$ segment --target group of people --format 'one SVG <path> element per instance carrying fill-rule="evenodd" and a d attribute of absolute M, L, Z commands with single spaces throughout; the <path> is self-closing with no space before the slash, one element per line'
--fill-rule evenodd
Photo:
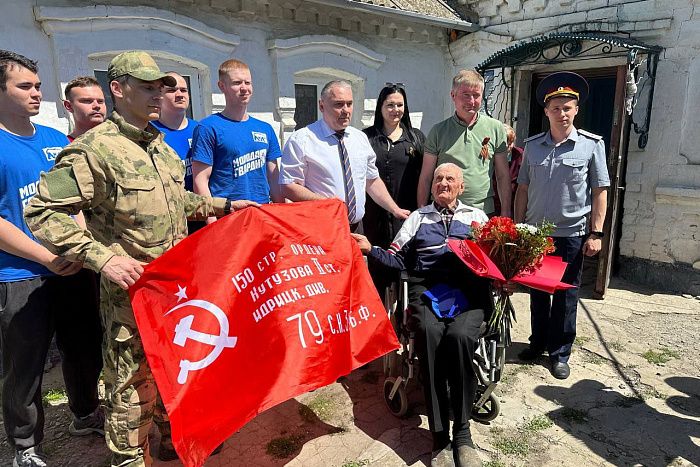
<path fill-rule="evenodd" d="M 434 126 L 429 134 L 417 191 L 419 208 L 411 213 L 387 248 L 374 245 L 366 236 L 354 235 L 362 252 L 378 265 L 408 272 L 408 324 L 415 333 L 416 352 L 419 359 L 430 430 L 433 436 L 431 467 L 476 466 L 482 465 L 469 432 L 469 421 L 477 384 L 471 364 L 484 321 L 494 309 L 489 283 L 466 268 L 448 248 L 446 240 L 470 238 L 472 222 L 485 223 L 495 210 L 493 183 L 485 161 L 493 160 L 502 216 L 510 216 L 512 180 L 508 173 L 517 174 L 514 217 L 516 222 L 539 224 L 545 221 L 554 223 L 555 255 L 561 256 L 568 264 L 562 280 L 576 287 L 552 295 L 531 289 L 531 345 L 518 355 L 525 361 L 537 359 L 547 350 L 552 376 L 564 380 L 571 374 L 568 362 L 575 336 L 578 293 L 584 256 L 593 256 L 601 250 L 609 182 L 603 137 L 573 127 L 574 118 L 588 93 L 587 81 L 575 73 L 560 72 L 550 75 L 537 86 L 536 97 L 549 121 L 549 130 L 526 139 L 524 151 L 512 151 L 513 138 L 503 139 L 503 124 L 479 112 L 484 86 L 477 73 L 461 72 L 453 80 L 452 97 L 456 109 L 453 117 Z M 439 163 L 432 176 L 432 203 L 428 203 L 423 179 Z M 506 147 L 511 150 L 511 167 L 507 164 Z M 450 409 L 453 415 L 452 436 L 449 421 Z M 481 187 L 476 196 L 469 186 Z M 462 80 L 466 76 L 475 81 Z"/>
<path fill-rule="evenodd" d="M 527 139 L 524 154 L 514 147 L 514 130 L 480 112 L 485 81 L 476 71 L 460 71 L 451 84 L 455 115 L 435 125 L 426 137 L 411 124 L 404 84 L 388 83 L 379 93 L 373 126 L 361 131 L 350 126 L 353 110 L 352 83 L 336 79 L 323 86 L 319 101 L 320 120 L 292 133 L 281 149 L 273 127 L 247 113 L 253 93 L 251 70 L 243 61 L 232 59 L 219 65 L 218 86 L 225 98 L 225 109 L 198 122 L 188 119 L 189 92 L 185 78 L 174 72 L 164 73 L 145 51 L 119 53 L 110 63 L 107 74 L 114 108 L 108 119 L 103 91 L 93 77 L 78 77 L 66 86 L 64 106 L 73 116 L 73 131 L 67 136 L 29 120 L 39 112 L 41 94 L 37 63 L 21 55 L 0 49 L 0 235 L 0 334 L 3 364 L 3 413 L 6 432 L 15 451 L 14 466 L 47 466 L 40 446 L 43 435 L 41 388 L 44 362 L 53 334 L 63 360 L 63 372 L 73 419 L 69 428 L 72 434 L 104 433 L 115 466 L 150 465 L 148 434 L 154 420 L 161 431 L 160 460 L 176 459 L 166 414 L 147 363 L 126 290 L 142 275 L 144 265 L 164 253 L 191 232 L 231 212 L 260 204 L 336 197 L 346 202 L 349 228 L 365 255 L 379 291 L 392 280 L 386 268 L 408 270 L 411 308 L 433 442 L 432 465 L 480 465 L 469 432 L 469 419 L 476 386 L 470 363 L 480 327 L 492 304 L 488 285 L 462 267 L 446 248 L 447 238 L 468 238 L 472 221 L 483 222 L 496 213 L 530 223 L 554 221 L 557 253 L 570 263 L 564 280 L 579 284 L 582 255 L 600 251 L 608 182 L 602 138 L 574 128 L 573 119 L 588 88 L 585 81 L 566 82 L 560 73 L 539 85 L 547 92 L 538 97 L 550 122 L 550 131 Z M 553 296 L 532 293 L 532 342 L 524 358 L 536 358 L 547 350 L 555 377 L 568 377 L 567 363 L 575 333 L 576 289 Z M 431 299 L 438 286 L 460 293 L 460 313 L 444 316 Z M 105 387 L 104 413 L 99 406 L 96 384 L 102 370 Z M 449 408 L 456 418 L 449 438 Z"/>

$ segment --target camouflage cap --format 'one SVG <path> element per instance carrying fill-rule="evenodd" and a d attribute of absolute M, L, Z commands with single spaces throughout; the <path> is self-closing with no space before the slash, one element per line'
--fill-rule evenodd
<path fill-rule="evenodd" d="M 166 86 L 176 86 L 178 81 L 173 77 L 162 73 L 154 59 L 147 53 L 143 51 L 128 51 L 115 56 L 111 61 L 108 68 L 108 79 L 113 80 L 124 75 L 129 75 L 144 81 L 154 81 L 162 79 Z"/>

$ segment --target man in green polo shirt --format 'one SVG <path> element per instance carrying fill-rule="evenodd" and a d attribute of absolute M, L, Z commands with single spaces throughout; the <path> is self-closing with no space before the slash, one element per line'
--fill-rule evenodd
<path fill-rule="evenodd" d="M 436 165 L 449 162 L 462 168 L 465 188 L 459 199 L 465 204 L 481 209 L 488 215 L 493 215 L 495 210 L 492 180 L 495 171 L 499 197 L 502 201 L 501 215 L 511 217 L 511 188 L 507 157 L 506 135 L 503 123 L 479 112 L 483 96 L 484 80 L 480 74 L 472 70 L 462 70 L 453 79 L 451 94 L 455 107 L 455 115 L 433 126 L 425 142 L 425 150 L 417 193 L 419 207 L 429 203 L 430 184 Z"/>

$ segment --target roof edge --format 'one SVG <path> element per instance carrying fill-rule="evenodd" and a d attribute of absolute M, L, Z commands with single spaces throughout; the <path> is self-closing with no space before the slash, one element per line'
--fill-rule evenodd
<path fill-rule="evenodd" d="M 463 20 L 454 20 L 426 15 L 419 13 L 401 10 L 383 6 L 358 2 L 354 0 L 306 0 L 312 3 L 322 4 L 357 11 L 378 13 L 387 16 L 392 16 L 401 19 L 414 21 L 464 32 L 475 32 L 481 29 L 479 25 Z"/>

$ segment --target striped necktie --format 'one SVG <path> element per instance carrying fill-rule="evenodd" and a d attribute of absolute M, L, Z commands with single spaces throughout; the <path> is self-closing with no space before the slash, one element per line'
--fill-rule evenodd
<path fill-rule="evenodd" d="M 348 153 L 345 145 L 343 139 L 345 135 L 345 131 L 337 131 L 334 135 L 338 142 L 338 146 L 339 154 L 342 165 L 346 199 L 346 203 L 348 211 L 348 218 L 351 223 L 354 221 L 357 209 L 356 204 L 356 198 L 350 163 Z"/>

